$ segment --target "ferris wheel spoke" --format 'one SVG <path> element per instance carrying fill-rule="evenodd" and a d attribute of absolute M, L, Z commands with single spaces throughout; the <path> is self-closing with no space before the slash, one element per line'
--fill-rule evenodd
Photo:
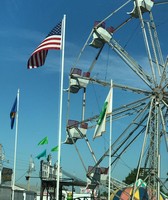
<path fill-rule="evenodd" d="M 113 149 L 115 148 L 117 149 L 119 148 L 120 149 L 131 136 L 134 135 L 137 129 L 140 128 L 140 130 L 145 129 L 143 124 L 147 118 L 148 114 L 144 114 L 148 108 L 149 106 L 149 104 L 145 106 L 135 117 L 132 121 L 119 136 L 113 143 L 110 148 L 111 148 L 112 151 L 117 151 Z M 94 170 L 103 160 L 108 154 L 109 153 L 109 149 L 108 149 L 97 162 L 95 165 L 92 170 Z M 89 176 L 92 171 L 91 171 L 86 175 Z M 119 147 L 118 145 L 120 144 L 122 143 L 122 145 L 120 145 L 120 148 Z M 140 132 L 142 131 L 138 131 Z M 112 154 L 113 156 L 113 153 Z"/>
<path fill-rule="evenodd" d="M 168 57 L 166 58 L 166 62 L 165 62 L 162 74 L 160 84 L 160 88 L 164 82 L 165 85 L 163 85 L 163 90 L 166 86 L 167 88 L 167 83 L 168 85 L 166 77 L 168 62 Z"/>
<path fill-rule="evenodd" d="M 92 29 L 86 41 L 79 54 L 73 66 L 73 68 L 75 68 L 80 59 L 82 54 L 84 51 L 84 50 L 86 47 L 88 43 L 88 42 L 90 39 L 92 35 L 94 30 Z"/>
<path fill-rule="evenodd" d="M 112 161 L 111 165 L 113 165 L 122 155 L 128 148 L 129 147 L 130 147 L 137 138 L 145 131 L 146 127 L 142 127 L 140 131 L 132 138 L 134 139 L 130 139 L 132 140 L 128 142 L 130 143 L 126 144 L 126 145 L 121 151 L 118 155 L 117 152 L 119 149 L 118 149 L 114 152 L 113 153 L 112 157 L 113 156 L 117 157 Z M 117 154 L 116 156 L 114 155 Z"/>
<path fill-rule="evenodd" d="M 149 98 L 150 97 L 146 97 L 141 99 L 140 99 L 136 101 L 130 102 L 132 103 L 125 104 L 117 108 L 114 108 L 111 113 L 108 114 L 107 117 L 106 121 L 109 121 L 110 115 L 112 115 L 112 119 L 113 121 L 118 120 L 122 118 L 137 114 L 138 113 L 139 113 L 143 110 L 147 110 L 149 105 L 150 104 L 146 102 Z M 80 123 L 92 121 L 92 122 L 98 119 L 99 115 L 95 115 L 94 117 L 90 118 L 87 119 L 81 122 Z M 91 125 L 93 126 L 89 126 L 88 128 L 92 128 L 96 126 L 97 125 Z"/>
<path fill-rule="evenodd" d="M 151 83 L 152 85 L 152 80 L 150 76 L 145 72 L 144 71 L 140 65 L 126 52 L 126 50 L 119 45 L 118 42 L 113 39 L 112 38 L 111 42 L 108 42 L 109 45 L 121 58 L 137 75 L 151 88 L 152 88 Z"/>
<path fill-rule="evenodd" d="M 144 42 L 146 49 L 149 61 L 149 62 L 151 69 L 153 83 L 156 87 L 157 84 L 156 83 L 157 80 L 155 79 L 157 78 L 156 74 L 152 61 L 151 51 L 149 46 L 149 42 L 147 37 L 146 28 L 145 30 L 145 25 L 142 13 L 140 6 L 138 6 L 138 0 L 135 0 L 136 4 L 137 4 L 137 8 L 139 19 L 141 24 L 142 34 L 143 34 Z M 153 39 L 151 38 L 150 38 L 151 40 Z"/>
<path fill-rule="evenodd" d="M 163 112 L 161 108 L 159 107 L 161 109 L 159 109 L 161 120 L 162 127 L 163 131 L 162 131 L 164 136 L 167 150 L 168 152 L 168 134 L 166 130 L 166 121 L 165 123 L 166 116 L 163 116 Z"/>
<path fill-rule="evenodd" d="M 113 82 L 113 87 L 117 89 L 121 89 L 123 90 L 130 91 L 140 94 L 149 95 L 149 96 L 151 95 L 151 91 L 150 91 L 143 89 L 133 87 L 125 85 L 120 84 Z M 109 82 L 105 82 L 105 81 L 93 78 L 89 78 L 80 76 L 80 79 L 87 80 L 89 80 L 89 82 L 99 84 L 103 86 L 109 86 L 110 88 L 111 83 Z M 78 77 L 79 79 L 79 76 Z"/>
<path fill-rule="evenodd" d="M 158 68 L 160 65 L 160 69 L 162 69 L 164 65 L 164 61 L 162 52 L 160 44 L 158 37 L 157 31 L 153 16 L 152 12 L 149 13 L 150 17 L 150 22 L 151 26 L 149 27 L 153 28 L 151 30 L 153 31 L 154 43 L 155 43 L 157 52 L 155 53 L 158 53 L 159 64 Z"/>
<path fill-rule="evenodd" d="M 119 89 L 130 91 L 140 94 L 149 95 L 150 97 L 151 93 L 151 92 L 147 90 L 145 90 L 138 88 L 133 87 L 120 84 L 113 83 L 113 87 Z"/>
<path fill-rule="evenodd" d="M 149 104 L 147 104 L 135 117 L 132 121 L 125 129 L 121 134 L 117 140 L 116 141 L 115 143 L 114 141 L 113 148 L 122 138 L 122 140 L 126 140 L 129 137 L 140 127 L 145 127 L 144 123 L 148 116 L 148 114 L 145 114 L 149 106 Z M 126 136 L 124 139 L 125 134 Z M 128 136 L 127 134 L 128 132 Z"/>
<path fill-rule="evenodd" d="M 112 114 L 113 118 L 113 121 L 118 120 L 124 117 L 131 116 L 129 115 L 134 115 L 140 112 L 145 109 L 145 111 L 148 107 L 148 104 L 146 102 L 149 98 L 150 97 L 147 97 L 140 99 L 136 101 L 132 102 L 128 104 L 126 104 L 112 110 L 112 113 L 109 113 L 107 116 L 106 122 L 107 120 L 108 122 L 111 114 Z M 84 123 L 88 122 L 87 123 L 91 122 L 91 124 L 96 121 L 97 121 L 97 120 L 99 116 L 100 115 L 96 115 L 81 121 L 76 124 L 76 125 L 80 125 L 80 124 Z M 88 126 L 88 129 L 91 129 L 95 127 L 97 125 L 92 125 Z"/>
<path fill-rule="evenodd" d="M 159 5 L 168 4 L 168 1 L 167 0 L 163 0 L 159 2 L 154 2 L 155 5 Z"/>
<path fill-rule="evenodd" d="M 150 36 L 152 47 L 152 48 L 154 55 L 154 60 L 155 62 L 153 62 L 151 55 L 151 54 L 150 52 L 149 61 L 151 66 L 154 79 L 156 80 L 156 70 L 157 68 L 158 73 L 160 77 L 161 75 L 161 71 L 157 56 L 157 54 L 155 46 L 154 39 L 152 34 L 151 25 L 149 22 L 146 22 L 148 29 L 149 34 Z M 156 63 L 156 69 L 154 67 L 154 64 Z M 155 84 L 156 86 L 156 83 Z"/>
<path fill-rule="evenodd" d="M 153 104 L 154 98 L 152 98 L 150 102 L 149 110 L 148 114 L 149 113 L 146 123 L 146 128 L 145 132 L 144 139 L 142 147 L 141 152 L 139 163 L 139 165 L 141 165 L 143 154 L 144 156 L 144 152 L 147 141 L 147 137 L 150 131 L 151 126 L 151 122 L 152 114 Z M 150 146 L 147 146 L 147 155 L 144 163 L 144 167 L 146 168 L 149 160 L 150 150 Z"/>
<path fill-rule="evenodd" d="M 113 119 L 114 121 L 116 117 L 117 118 L 121 118 L 124 113 L 127 114 L 127 112 L 129 112 L 131 113 L 127 115 L 131 115 L 136 113 L 135 112 L 137 113 L 144 109 L 144 106 L 145 108 L 147 104 L 146 102 L 149 98 L 147 97 L 145 98 L 143 98 L 133 102 L 126 104 L 123 105 L 117 108 L 113 109 L 112 113 Z"/>

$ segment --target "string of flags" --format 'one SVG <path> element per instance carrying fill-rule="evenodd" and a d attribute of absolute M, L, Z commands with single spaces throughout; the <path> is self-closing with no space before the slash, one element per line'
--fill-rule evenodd
<path fill-rule="evenodd" d="M 47 136 L 43 138 L 38 144 L 39 145 L 44 145 L 48 144 L 48 137 Z M 45 150 L 41 152 L 41 153 L 36 156 L 37 159 L 40 159 L 42 157 L 46 157 L 47 153 L 47 152 L 46 148 Z M 57 152 L 58 150 L 58 146 L 56 146 L 52 148 L 51 151 L 52 152 Z"/>

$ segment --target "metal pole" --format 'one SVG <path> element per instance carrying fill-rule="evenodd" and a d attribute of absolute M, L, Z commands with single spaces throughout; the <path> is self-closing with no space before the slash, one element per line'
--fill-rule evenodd
<path fill-rule="evenodd" d="M 14 200 L 14 190 L 15 182 L 16 168 L 16 158 L 17 154 L 16 156 L 17 148 L 17 144 L 18 130 L 18 119 L 19 105 L 19 90 L 18 88 L 17 97 L 17 105 L 16 118 L 16 122 L 15 137 L 15 141 L 14 156 L 14 167 L 13 171 L 14 169 L 13 173 L 13 177 L 12 190 L 12 200 Z"/>
<path fill-rule="evenodd" d="M 65 38 L 65 27 L 66 15 L 64 15 L 62 26 L 62 59 L 61 76 L 60 93 L 60 102 L 59 119 L 59 130 L 58 145 L 59 149 L 58 147 L 58 160 L 57 177 L 57 190 L 56 199 L 59 200 L 59 189 L 60 173 L 60 165 L 61 149 L 61 142 L 62 126 L 62 111 L 63 95 L 63 86 L 64 70 L 64 54 Z"/>

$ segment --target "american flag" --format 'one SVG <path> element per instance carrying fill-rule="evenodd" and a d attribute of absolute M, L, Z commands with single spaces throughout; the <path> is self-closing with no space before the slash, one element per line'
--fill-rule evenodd
<path fill-rule="evenodd" d="M 35 50 L 30 57 L 27 64 L 27 68 L 30 69 L 39 67 L 43 65 L 44 65 L 46 57 L 47 57 L 48 50 L 51 49 L 59 50 L 61 49 L 62 41 L 62 36 L 61 32 L 62 22 L 61 22 L 56 25 L 47 36 Z"/>

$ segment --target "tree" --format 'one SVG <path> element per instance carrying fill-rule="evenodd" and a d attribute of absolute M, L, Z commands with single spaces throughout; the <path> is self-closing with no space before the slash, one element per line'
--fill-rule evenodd
<path fill-rule="evenodd" d="M 135 182 L 136 178 L 136 174 L 137 170 L 135 169 L 131 170 L 131 171 L 125 179 L 125 180 L 122 181 L 129 185 Z"/>
<path fill-rule="evenodd" d="M 137 170 L 138 172 L 137 168 L 135 168 L 132 170 L 131 171 L 125 179 L 125 180 L 122 181 L 129 185 L 135 182 L 137 174 Z M 146 170 L 143 168 L 140 169 L 139 177 L 137 178 L 140 178 L 146 182 L 147 182 L 147 174 L 148 174 Z"/>
<path fill-rule="evenodd" d="M 134 183 L 135 183 L 137 173 L 137 169 L 135 167 L 128 175 L 128 177 L 127 175 L 124 181 L 123 179 L 123 182 L 129 185 L 133 184 Z M 141 168 L 140 171 L 138 179 L 139 178 L 140 178 L 146 182 L 148 181 L 147 176 L 148 175 L 147 170 L 144 169 L 146 168 Z M 167 195 L 168 195 L 167 191 L 166 193 L 163 186 L 161 185 L 160 189 L 161 191 L 162 192 Z M 168 181 L 168 179 L 165 180 Z"/>

